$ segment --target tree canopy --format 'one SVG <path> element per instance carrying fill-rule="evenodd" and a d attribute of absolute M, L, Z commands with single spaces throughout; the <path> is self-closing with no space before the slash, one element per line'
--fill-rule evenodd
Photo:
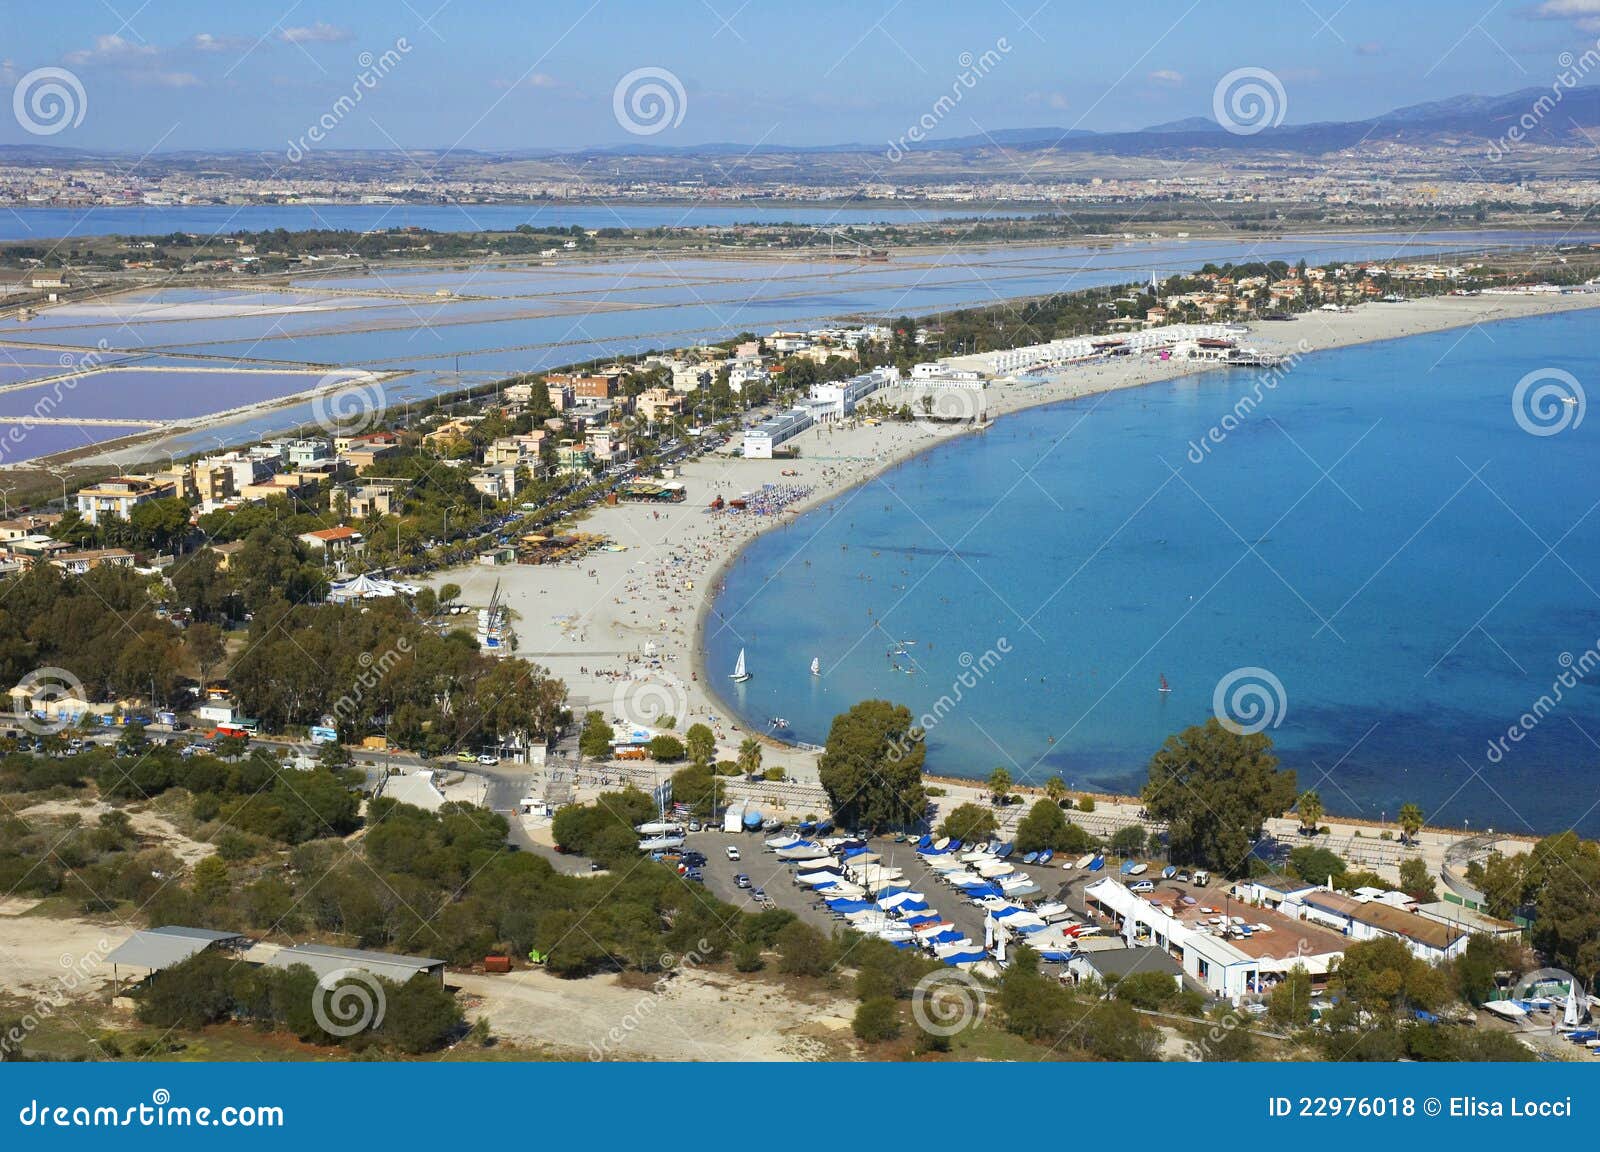
<path fill-rule="evenodd" d="M 837 819 L 846 824 L 874 828 L 914 825 L 923 819 L 928 804 L 921 777 L 926 750 L 907 707 L 882 700 L 868 700 L 835 717 L 819 765 L 820 782 L 827 793 Z"/>
<path fill-rule="evenodd" d="M 1168 822 L 1171 858 L 1176 862 L 1202 865 L 1228 875 L 1241 875 L 1265 820 L 1282 814 L 1295 802 L 1295 773 L 1278 770 L 1270 739 L 1264 733 L 1242 734 L 1227 729 L 1213 716 L 1202 726 L 1193 726 L 1169 738 L 1151 760 L 1142 797 L 1151 817 Z"/>

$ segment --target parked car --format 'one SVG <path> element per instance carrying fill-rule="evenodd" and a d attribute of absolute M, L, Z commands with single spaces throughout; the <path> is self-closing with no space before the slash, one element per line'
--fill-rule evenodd
<path fill-rule="evenodd" d="M 741 856 L 739 848 L 733 845 L 728 845 L 725 849 L 727 859 L 732 862 L 737 862 L 741 860 Z"/>
<path fill-rule="evenodd" d="M 468 751 L 460 751 L 456 753 L 455 758 L 457 762 L 466 763 L 475 763 L 477 759 L 476 755 Z"/>
<path fill-rule="evenodd" d="M 478 765 L 493 766 L 499 764 L 499 759 L 494 755 L 485 753 L 478 756 L 477 761 Z"/>
<path fill-rule="evenodd" d="M 752 890 L 751 894 L 752 898 L 758 901 L 765 901 L 767 896 L 763 888 L 757 887 Z"/>
<path fill-rule="evenodd" d="M 1155 885 L 1153 881 L 1146 879 L 1142 879 L 1133 883 L 1129 888 L 1130 892 L 1138 894 L 1149 893 L 1155 891 Z"/>
<path fill-rule="evenodd" d="M 738 874 L 735 878 L 736 887 L 743 889 L 748 889 L 752 887 L 751 882 L 748 876 L 744 874 Z"/>

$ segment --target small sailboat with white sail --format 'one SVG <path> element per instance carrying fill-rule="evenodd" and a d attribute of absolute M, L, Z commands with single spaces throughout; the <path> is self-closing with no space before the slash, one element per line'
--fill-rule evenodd
<path fill-rule="evenodd" d="M 751 679 L 751 674 L 748 670 L 747 666 L 745 650 L 741 647 L 736 663 L 735 668 L 731 675 L 731 679 L 736 682 L 743 682 Z"/>
<path fill-rule="evenodd" d="M 820 676 L 820 658 L 814 657 L 810 664 L 810 674 L 815 677 Z"/>

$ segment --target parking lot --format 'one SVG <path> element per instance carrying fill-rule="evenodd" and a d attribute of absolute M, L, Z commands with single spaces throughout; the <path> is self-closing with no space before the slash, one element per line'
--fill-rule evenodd
<path fill-rule="evenodd" d="M 758 887 L 780 908 L 785 908 L 826 933 L 842 925 L 810 890 L 793 883 L 798 869 L 777 859 L 763 844 L 768 834 L 726 833 L 716 830 L 688 834 L 686 846 L 708 857 L 703 870 L 708 891 L 733 906 L 752 912 L 760 910 L 751 892 Z M 885 837 L 869 842 L 886 866 L 903 869 L 906 886 L 925 895 L 931 907 L 969 938 L 982 943 L 984 912 L 938 880 L 936 874 L 916 855 L 912 842 L 896 843 Z M 1061 899 L 1076 911 L 1082 912 L 1081 882 L 1096 874 L 1069 872 L 1050 867 L 1023 867 L 1042 888 L 1039 899 Z M 734 880 L 741 872 L 749 877 L 753 890 L 740 890 Z M 727 859 L 726 849 L 730 844 L 739 848 L 741 859 L 736 863 Z"/>

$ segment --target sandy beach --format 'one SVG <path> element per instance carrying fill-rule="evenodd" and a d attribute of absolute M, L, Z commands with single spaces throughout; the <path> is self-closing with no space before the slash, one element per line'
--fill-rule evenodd
<path fill-rule="evenodd" d="M 430 583 L 456 582 L 468 604 L 486 604 L 496 585 L 515 616 L 519 655 L 546 667 L 566 682 L 575 712 L 593 708 L 624 722 L 649 725 L 674 716 L 680 733 L 692 723 L 705 721 L 717 732 L 720 757 L 733 758 L 743 737 L 754 734 L 740 726 L 716 696 L 717 678 L 730 670 L 702 667 L 703 633 L 723 625 L 710 613 L 720 573 L 757 534 L 788 529 L 799 514 L 819 507 L 843 515 L 862 483 L 920 452 L 967 432 L 932 429 L 920 423 L 871 425 L 851 421 L 810 429 L 793 442 L 800 455 L 796 460 L 749 460 L 715 453 L 683 465 L 678 476 L 689 488 L 686 503 L 674 506 L 625 505 L 597 508 L 582 529 L 605 535 L 624 550 L 594 553 L 572 565 L 467 567 L 439 574 Z M 1256 323 L 1240 344 L 1279 354 L 1311 352 L 1456 328 L 1496 321 L 1600 306 L 1600 294 L 1446 297 L 1391 304 L 1368 304 L 1349 312 L 1304 314 L 1291 323 Z M 1064 369 L 1048 380 L 1026 384 L 992 384 L 988 390 L 990 413 L 1005 419 L 1026 408 L 1217 369 L 1213 364 L 1134 358 Z M 790 487 L 791 503 L 773 515 L 708 511 L 714 497 L 731 498 L 768 484 Z M 764 764 L 782 765 L 795 780 L 815 780 L 815 752 L 767 741 Z"/>

